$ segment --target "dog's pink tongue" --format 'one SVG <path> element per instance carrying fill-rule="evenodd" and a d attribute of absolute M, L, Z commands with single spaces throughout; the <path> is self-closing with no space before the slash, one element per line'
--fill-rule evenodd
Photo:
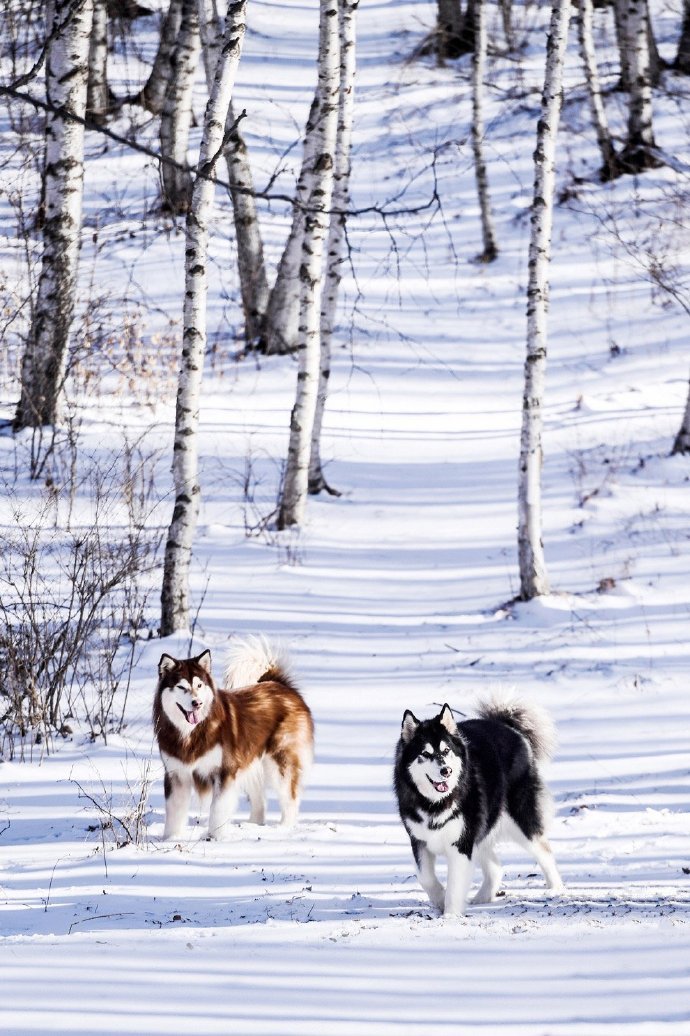
<path fill-rule="evenodd" d="M 446 782 L 440 782 L 436 784 L 436 787 L 438 791 L 444 793 L 448 791 L 448 786 Z"/>
<path fill-rule="evenodd" d="M 196 710 L 191 710 L 187 715 L 188 720 L 190 724 L 195 725 L 199 722 L 199 718 Z"/>

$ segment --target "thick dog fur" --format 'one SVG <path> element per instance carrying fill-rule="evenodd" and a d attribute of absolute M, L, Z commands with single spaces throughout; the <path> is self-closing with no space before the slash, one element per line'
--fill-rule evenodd
<path fill-rule="evenodd" d="M 265 817 L 265 794 L 268 785 L 275 787 L 281 808 L 281 825 L 291 826 L 297 817 L 303 781 L 313 756 L 313 722 L 309 708 L 291 680 L 285 663 L 263 638 L 251 638 L 236 647 L 225 679 L 233 689 L 217 689 L 211 674 L 211 658 L 208 650 L 193 658 L 181 660 L 163 653 L 159 663 L 159 678 L 153 705 L 153 725 L 165 771 L 164 779 L 166 812 L 164 839 L 180 838 L 186 827 L 192 788 L 196 790 L 203 808 L 210 798 L 208 838 L 221 839 L 228 834 L 240 794 L 245 793 L 250 800 L 250 821 L 263 825 Z"/>
<path fill-rule="evenodd" d="M 544 711 L 514 701 L 481 705 L 479 718 L 456 723 L 447 704 L 435 718 L 419 721 L 409 710 L 404 713 L 400 739 L 397 745 L 394 780 L 400 816 L 410 838 L 419 880 L 434 907 L 446 915 L 464 914 L 475 862 L 482 866 L 483 880 L 473 903 L 488 903 L 497 896 L 503 872 L 494 846 L 501 840 L 517 841 L 536 859 L 545 877 L 547 888 L 557 892 L 563 885 L 544 831 L 551 812 L 551 798 L 538 773 L 538 763 L 551 755 L 555 741 L 553 725 Z M 435 874 L 435 862 L 437 854 L 447 855 L 447 885 L 445 890 Z"/>

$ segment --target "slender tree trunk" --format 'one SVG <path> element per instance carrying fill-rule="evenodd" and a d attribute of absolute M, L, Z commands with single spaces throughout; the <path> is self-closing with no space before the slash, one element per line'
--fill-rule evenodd
<path fill-rule="evenodd" d="M 186 224 L 185 259 L 185 286 L 182 353 L 178 385 L 173 456 L 175 503 L 166 546 L 161 600 L 162 606 L 161 635 L 189 628 L 189 576 L 193 543 L 198 519 L 200 496 L 198 464 L 198 432 L 201 386 L 206 345 L 207 263 L 209 225 L 214 203 L 214 183 L 210 180 L 226 141 L 226 121 L 245 31 L 246 0 L 238 0 L 229 4 L 219 60 L 205 115 L 199 162 Z"/>
<path fill-rule="evenodd" d="M 513 28 L 512 9 L 513 11 L 513 0 L 499 0 L 499 4 L 505 40 L 509 53 L 513 53 L 516 49 L 515 36 Z"/>
<path fill-rule="evenodd" d="M 686 454 L 690 453 L 690 383 L 689 386 L 683 418 L 672 449 L 672 454 Z"/>
<path fill-rule="evenodd" d="M 652 118 L 652 94 L 650 72 L 649 37 L 649 21 L 646 0 L 616 0 L 616 10 L 622 12 L 621 25 L 624 36 L 630 80 L 629 89 L 630 93 L 627 141 L 620 155 L 620 163 L 626 172 L 638 173 L 647 169 L 659 167 L 662 163 L 654 153 L 656 146 L 653 133 Z"/>
<path fill-rule="evenodd" d="M 254 195 L 254 185 L 246 145 L 240 131 L 233 107 L 230 107 L 229 121 L 232 125 L 225 154 L 232 199 L 238 261 L 238 269 L 245 325 L 245 342 L 249 348 L 262 349 L 265 320 L 270 295 L 266 271 L 261 233 Z"/>
<path fill-rule="evenodd" d="M 631 51 L 632 45 L 629 36 L 629 13 L 630 5 L 623 0 L 609 0 L 613 3 L 615 28 L 620 59 L 620 77 L 618 88 L 629 92 L 633 84 L 634 72 L 631 64 L 632 58 Z M 643 0 L 643 4 L 646 14 L 646 46 L 650 83 L 654 88 L 659 85 L 664 64 L 659 54 L 653 29 L 647 0 Z"/>
<path fill-rule="evenodd" d="M 322 113 L 317 89 L 306 125 L 302 164 L 296 187 L 291 228 L 278 267 L 275 280 L 268 301 L 264 330 L 264 350 L 267 355 L 292 353 L 297 346 L 300 298 L 300 266 L 305 225 L 305 206 L 311 192 L 313 181 L 315 158 L 319 150 L 322 133 Z"/>
<path fill-rule="evenodd" d="M 108 86 L 107 69 L 108 45 L 107 41 L 108 19 L 107 0 L 93 0 L 93 24 L 90 42 L 89 61 L 89 71 L 86 110 L 87 119 L 97 125 L 105 125 L 111 106 L 111 100 Z"/>
<path fill-rule="evenodd" d="M 620 176 L 621 170 L 611 136 L 600 86 L 593 35 L 593 9 L 592 0 L 580 0 L 577 18 L 580 52 L 583 65 L 592 116 L 602 160 L 600 178 L 604 183 Z"/>
<path fill-rule="evenodd" d="M 231 103 L 227 123 L 229 138 L 225 153 L 233 209 L 240 285 L 245 323 L 245 340 L 249 348 L 260 348 L 269 293 L 260 228 L 253 191 L 253 180 L 246 147 Z M 206 76 L 209 89 L 217 62 L 220 38 L 215 0 L 198 0 L 201 35 Z"/>
<path fill-rule="evenodd" d="M 15 418 L 15 429 L 57 424 L 66 370 L 68 340 L 75 304 L 82 215 L 84 129 L 82 124 L 64 117 L 63 111 L 83 119 L 85 115 L 88 74 L 88 62 L 93 10 L 92 0 L 55 0 L 54 20 L 63 27 L 51 42 L 46 65 L 46 94 L 50 109 L 46 112 L 44 186 L 43 256 L 32 322 L 22 361 L 21 394 Z"/>
<path fill-rule="evenodd" d="M 542 437 L 544 392 L 547 351 L 547 323 L 550 255 L 552 230 L 556 140 L 562 99 L 563 67 L 571 9 L 571 0 L 553 0 L 550 28 L 547 44 L 545 79 L 534 160 L 535 168 L 528 269 L 527 312 L 527 347 L 525 367 L 518 491 L 518 547 L 521 600 L 549 593 L 549 585 L 542 540 L 541 475 L 543 455 Z"/>
<path fill-rule="evenodd" d="M 192 173 L 187 169 L 179 167 L 187 164 L 189 144 L 189 136 L 193 111 L 193 92 L 200 50 L 200 39 L 196 0 L 183 0 L 182 20 L 172 61 L 173 73 L 169 83 L 162 111 L 160 129 L 161 153 L 164 158 L 171 159 L 177 164 L 161 162 L 162 198 L 164 208 L 176 214 L 186 214 L 190 203 L 192 187 Z"/>
<path fill-rule="evenodd" d="M 308 482 L 308 493 L 317 494 L 324 490 L 334 495 L 339 495 L 327 482 L 323 474 L 321 458 L 321 434 L 331 369 L 332 341 L 335 323 L 346 233 L 346 214 L 349 204 L 349 182 L 351 167 L 351 150 L 356 62 L 356 17 L 359 0 L 339 0 L 340 76 L 337 133 L 332 201 L 328 241 L 326 249 L 326 274 L 321 306 L 320 329 L 320 364 L 315 416 L 312 435 Z"/>
<path fill-rule="evenodd" d="M 467 0 L 467 6 L 464 15 L 462 11 L 460 0 L 437 0 L 437 20 L 434 50 L 439 60 L 454 59 L 472 51 L 474 46 L 474 0 Z"/>
<path fill-rule="evenodd" d="M 320 351 L 320 309 L 324 244 L 329 229 L 335 162 L 340 81 L 339 66 L 338 0 L 320 0 L 319 69 L 317 90 L 322 114 L 319 152 L 316 158 L 306 214 L 300 271 L 301 288 L 298 345 L 299 366 L 295 404 L 292 411 L 287 462 L 279 510 L 278 529 L 302 524 L 307 497 L 310 455 L 319 379 Z"/>
<path fill-rule="evenodd" d="M 173 74 L 173 58 L 182 20 L 183 0 L 170 0 L 169 6 L 162 24 L 159 44 L 150 75 L 139 97 L 141 103 L 151 114 L 158 114 L 162 112 L 168 87 Z"/>
<path fill-rule="evenodd" d="M 483 104 L 484 77 L 487 42 L 484 5 L 485 0 L 477 0 L 474 9 L 474 31 L 475 43 L 472 62 L 472 102 L 473 114 L 471 131 L 477 189 L 481 218 L 483 250 L 478 260 L 485 263 L 493 262 L 498 254 L 489 192 L 488 175 L 483 151 L 484 133 Z"/>
<path fill-rule="evenodd" d="M 650 69 L 650 78 L 652 87 L 656 87 L 660 84 L 662 71 L 665 66 L 659 52 L 652 24 L 648 0 L 645 0 L 645 4 L 647 21 L 647 38 Z"/>
<path fill-rule="evenodd" d="M 690 0 L 683 0 L 683 11 L 681 33 L 679 41 L 677 53 L 673 67 L 679 72 L 685 74 L 690 74 Z"/>
<path fill-rule="evenodd" d="M 620 63 L 620 75 L 618 86 L 619 90 L 629 91 L 632 75 L 630 64 L 627 24 L 627 3 L 623 0 L 613 0 L 614 24 Z"/>

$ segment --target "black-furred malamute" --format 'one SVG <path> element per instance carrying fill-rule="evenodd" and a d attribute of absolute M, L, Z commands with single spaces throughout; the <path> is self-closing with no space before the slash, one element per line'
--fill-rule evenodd
<path fill-rule="evenodd" d="M 446 915 L 464 914 L 475 862 L 481 866 L 484 878 L 473 903 L 488 903 L 496 897 L 503 871 L 494 846 L 501 840 L 515 841 L 525 847 L 539 864 L 550 890 L 559 891 L 563 885 L 544 831 L 552 800 L 538 773 L 538 762 L 550 757 L 555 740 L 553 725 L 548 715 L 536 707 L 508 701 L 480 706 L 479 717 L 457 724 L 447 703 L 435 718 L 419 721 L 409 710 L 405 712 L 396 753 L 394 783 L 400 815 L 411 842 L 419 880 L 434 907 Z M 441 853 L 447 856 L 447 886 L 445 891 L 435 872 L 435 859 Z"/>

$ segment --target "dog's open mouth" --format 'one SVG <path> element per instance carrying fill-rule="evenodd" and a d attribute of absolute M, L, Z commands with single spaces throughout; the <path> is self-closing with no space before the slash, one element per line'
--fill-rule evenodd
<path fill-rule="evenodd" d="M 190 725 L 195 725 L 199 723 L 200 717 L 198 709 L 187 710 L 183 708 L 183 706 L 178 703 L 178 707 L 185 717 L 185 718 Z"/>
<path fill-rule="evenodd" d="M 437 782 L 428 777 L 428 779 L 438 793 L 446 794 L 449 790 L 449 786 L 446 780 Z"/>

